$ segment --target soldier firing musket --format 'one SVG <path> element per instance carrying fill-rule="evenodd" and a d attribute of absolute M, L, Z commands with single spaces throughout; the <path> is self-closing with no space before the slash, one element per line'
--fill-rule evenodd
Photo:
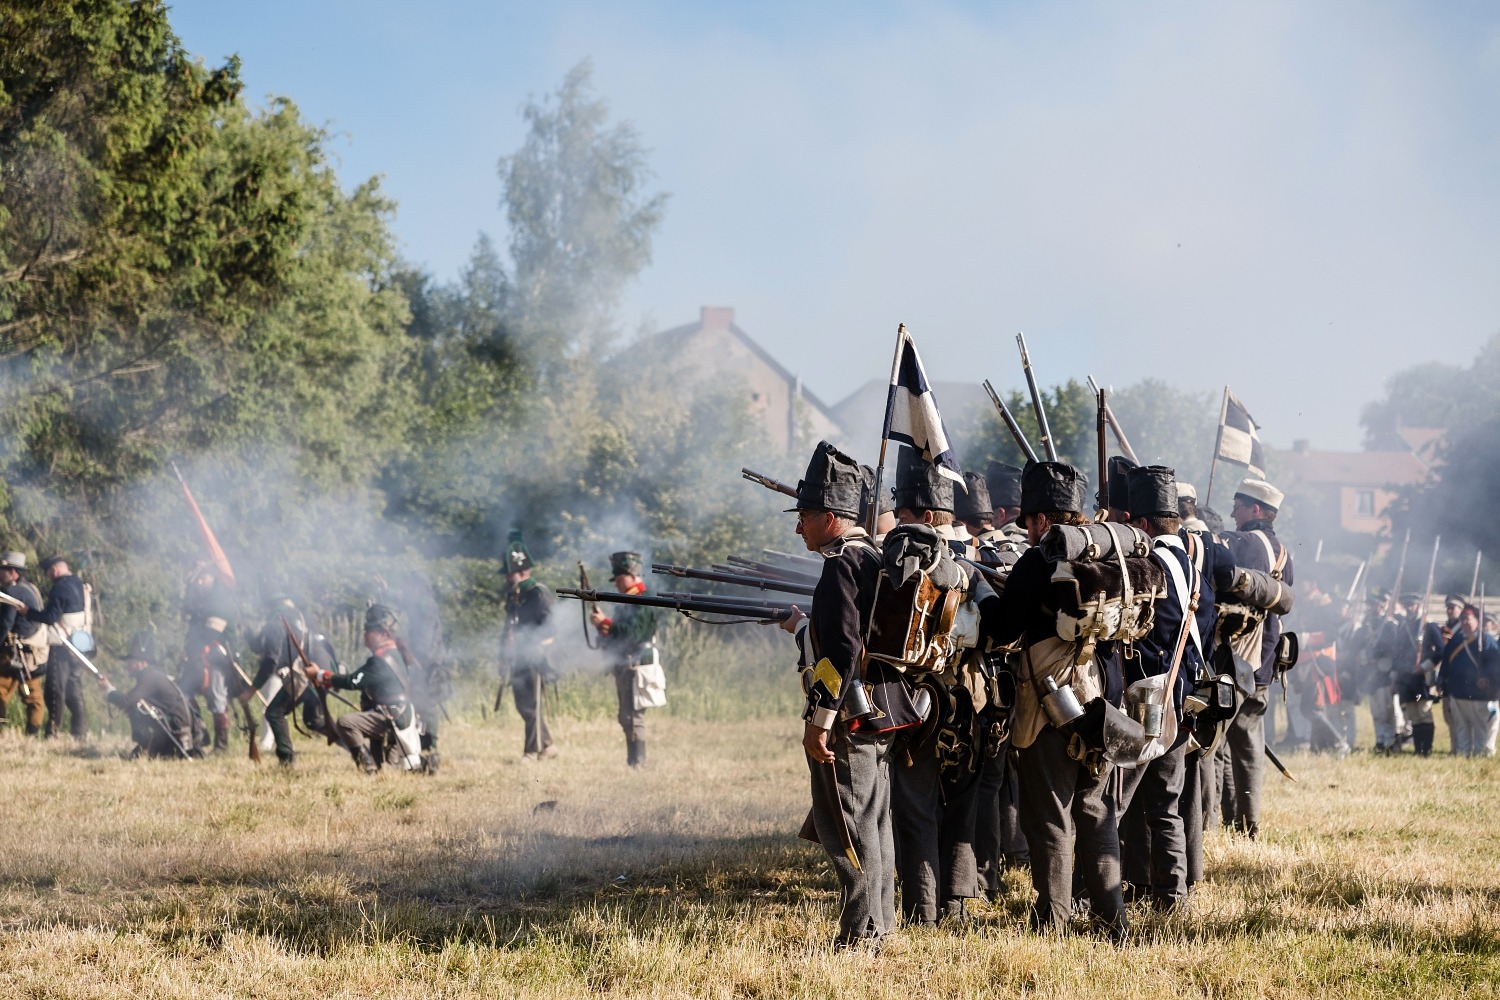
<path fill-rule="evenodd" d="M 805 584 L 754 576 L 746 573 L 697 569 L 667 564 L 653 563 L 650 568 L 653 573 L 678 577 L 684 579 L 692 579 L 743 586 L 762 590 L 810 596 L 814 587 Z"/>

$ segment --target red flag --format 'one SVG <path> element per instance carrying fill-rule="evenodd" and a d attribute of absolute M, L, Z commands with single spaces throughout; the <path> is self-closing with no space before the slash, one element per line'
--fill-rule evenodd
<path fill-rule="evenodd" d="M 226 583 L 232 589 L 236 589 L 236 580 L 227 557 L 202 513 L 181 473 L 173 462 L 173 470 L 178 479 L 192 514 L 196 521 L 211 559 Z"/>

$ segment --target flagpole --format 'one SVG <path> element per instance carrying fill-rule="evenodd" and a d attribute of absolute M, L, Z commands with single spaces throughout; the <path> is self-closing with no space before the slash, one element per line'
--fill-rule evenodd
<path fill-rule="evenodd" d="M 1482 549 L 1476 552 L 1476 557 L 1474 569 L 1468 594 L 1470 604 L 1472 604 L 1474 600 L 1478 586 L 1479 577 L 1482 559 Z"/>
<path fill-rule="evenodd" d="M 1209 508 L 1211 500 L 1214 478 L 1222 444 L 1222 439 L 1225 422 L 1227 418 L 1227 409 L 1229 394 L 1229 390 L 1226 383 L 1221 407 L 1221 414 L 1218 427 L 1206 493 L 1202 506 L 1204 508 Z"/>
<path fill-rule="evenodd" d="M 894 411 L 894 393 L 899 377 L 899 369 L 904 347 L 909 335 L 903 323 L 898 323 L 898 336 L 893 358 L 888 391 L 888 395 L 879 447 L 879 458 L 875 468 L 875 483 L 867 518 L 866 530 L 873 539 L 876 532 L 883 481 L 884 467 L 890 430 Z"/>

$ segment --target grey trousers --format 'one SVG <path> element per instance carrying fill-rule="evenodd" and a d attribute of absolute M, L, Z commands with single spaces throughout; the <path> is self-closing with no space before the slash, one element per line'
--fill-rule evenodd
<path fill-rule="evenodd" d="M 368 747 L 371 738 L 395 733 L 390 717 L 378 709 L 371 710 L 346 713 L 335 720 L 334 725 L 344 746 L 352 752 L 361 747 Z"/>
<path fill-rule="evenodd" d="M 1185 755 L 1183 788 L 1179 800 L 1178 812 L 1183 822 L 1186 869 L 1186 889 L 1190 891 L 1204 876 L 1203 849 L 1203 838 L 1205 827 L 1206 801 L 1212 797 L 1206 794 L 1204 760 L 1208 759 L 1208 773 L 1211 774 L 1212 756 L 1201 749 Z"/>
<path fill-rule="evenodd" d="M 1075 859 L 1096 918 L 1108 926 L 1123 930 L 1125 921 L 1121 882 L 1118 831 L 1113 795 L 1107 794 L 1114 775 L 1112 768 L 1096 779 L 1066 754 L 1067 738 L 1054 727 L 1046 726 L 1030 746 L 1019 751 L 1020 823 L 1028 844 L 1033 885 L 1038 895 L 1030 917 L 1034 928 L 1066 929 L 1072 908 Z"/>
<path fill-rule="evenodd" d="M 1253 836 L 1259 831 L 1260 805 L 1266 761 L 1264 753 L 1265 741 L 1264 718 L 1268 702 L 1269 687 L 1257 685 L 1254 695 L 1245 699 L 1227 731 L 1223 741 L 1229 761 L 1229 772 L 1223 779 L 1222 818 L 1225 825 Z"/>
<path fill-rule="evenodd" d="M 943 813 L 939 763 L 935 755 L 935 734 L 917 745 L 898 737 L 893 756 L 890 781 L 891 823 L 893 831 L 897 874 L 900 882 L 902 918 L 906 923 L 924 926 L 935 925 L 939 917 L 942 870 L 941 832 Z"/>
<path fill-rule="evenodd" d="M 1375 743 L 1377 750 L 1396 747 L 1398 734 L 1404 727 L 1404 720 L 1397 707 L 1392 685 L 1387 682 L 1372 687 L 1368 694 L 1368 704 L 1374 728 Z"/>
<path fill-rule="evenodd" d="M 1216 745 L 1214 752 L 1203 751 L 1196 755 L 1198 775 L 1198 793 L 1200 798 L 1201 818 L 1201 829 L 1205 831 L 1214 828 L 1218 823 L 1221 804 L 1219 784 L 1219 762 Z M 1194 880 L 1190 869 L 1189 879 Z"/>
<path fill-rule="evenodd" d="M 613 670 L 618 704 L 617 719 L 626 737 L 628 742 L 644 741 L 646 737 L 645 709 L 635 709 L 635 671 L 629 664 L 618 664 Z"/>
<path fill-rule="evenodd" d="M 1029 861 L 1025 839 L 1020 830 L 1018 807 L 1019 792 L 1015 766 L 1008 747 L 984 761 L 976 792 L 976 807 L 974 845 L 976 860 L 976 875 L 979 885 L 992 900 L 1000 893 L 1002 873 L 1007 864 L 1025 864 Z"/>
<path fill-rule="evenodd" d="M 529 754 L 539 754 L 552 744 L 550 733 L 545 718 L 544 677 L 535 670 L 512 674 L 511 683 L 515 706 L 524 723 L 524 741 L 523 752 Z"/>
<path fill-rule="evenodd" d="M 1497 726 L 1500 722 L 1496 702 L 1453 698 L 1445 700 L 1446 716 L 1450 728 L 1451 752 L 1455 755 L 1478 756 L 1494 756 L 1496 752 Z"/>
<path fill-rule="evenodd" d="M 1185 822 L 1179 812 L 1186 778 L 1185 746 L 1180 744 L 1144 766 L 1120 770 L 1120 792 L 1116 807 L 1121 815 L 1122 876 L 1138 889 L 1146 890 L 1155 901 L 1170 904 L 1186 897 L 1188 866 Z"/>
<path fill-rule="evenodd" d="M 809 760 L 812 798 L 811 818 L 819 841 L 825 850 L 840 883 L 841 905 L 837 943 L 846 945 L 861 940 L 878 940 L 895 929 L 895 852 L 892 835 L 890 786 L 891 738 L 852 735 L 839 723 L 830 735 L 835 761 L 831 766 Z M 845 853 L 840 828 L 845 822 L 861 866 L 857 870 Z M 840 810 L 835 812 L 834 801 L 838 801 Z"/>

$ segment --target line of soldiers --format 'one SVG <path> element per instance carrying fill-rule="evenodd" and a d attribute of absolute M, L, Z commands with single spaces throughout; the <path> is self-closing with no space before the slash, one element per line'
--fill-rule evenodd
<path fill-rule="evenodd" d="M 897 925 L 897 884 L 903 923 L 920 926 L 965 919 L 964 900 L 998 893 L 1000 871 L 1009 864 L 1029 865 L 1036 896 L 1030 915 L 1034 929 L 1065 929 L 1079 916 L 1115 941 L 1127 935 L 1126 899 L 1141 898 L 1163 908 L 1181 906 L 1203 874 L 1202 831 L 1218 812 L 1225 827 L 1256 836 L 1265 769 L 1263 717 L 1272 680 L 1291 660 L 1279 620 L 1293 581 L 1290 555 L 1273 530 L 1284 496 L 1269 483 L 1247 478 L 1235 491 L 1233 532 L 1213 533 L 1197 516 L 1194 491 L 1164 467 L 1112 462 L 1104 518 L 1085 518 L 1086 476 L 1063 462 L 1035 462 L 1020 470 L 993 463 L 984 477 L 969 474 L 958 497 L 951 477 L 906 448 L 899 455 L 887 531 L 867 533 L 874 473 L 822 441 L 797 487 L 797 534 L 825 560 L 808 611 L 781 624 L 796 636 L 807 703 L 803 741 L 810 769 L 812 805 L 801 835 L 822 844 L 841 883 L 841 910 L 835 946 L 876 948 Z"/>

